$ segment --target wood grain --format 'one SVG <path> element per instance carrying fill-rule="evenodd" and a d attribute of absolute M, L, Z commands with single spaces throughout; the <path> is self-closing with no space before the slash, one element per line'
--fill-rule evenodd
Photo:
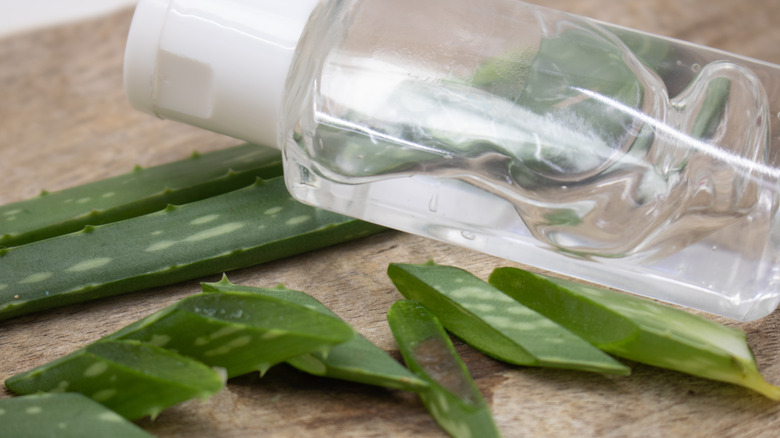
<path fill-rule="evenodd" d="M 185 157 L 195 150 L 206 151 L 238 143 L 232 139 L 140 114 L 129 107 L 123 94 L 121 72 L 123 48 L 131 14 L 127 11 L 104 18 L 0 39 L 0 204 L 31 197 L 43 189 L 55 190 L 129 171 L 135 164 L 151 165 Z M 657 437 L 684 436 L 775 437 L 780 426 L 780 406 L 737 387 L 634 364 L 632 377 L 617 378 L 574 372 L 510 367 L 488 359 L 463 345 L 457 345 L 494 411 L 499 427 L 507 437 Z M 443 436 L 413 395 L 306 376 L 284 367 L 277 367 L 264 378 L 249 376 L 231 381 L 227 389 L 207 402 L 190 402 L 165 412 L 155 421 L 143 420 L 138 424 L 160 437 L 325 436 Z M 388 232 L 356 242 L 231 273 L 233 282 L 259 286 L 285 285 L 312 293 L 381 347 L 397 355 L 384 312 L 399 296 L 384 273 L 389 262 L 422 262 L 431 259 L 465 268 L 484 278 L 495 267 L 509 263 L 452 246 L 396 232 Z M 780 28 L 774 22 L 780 15 L 780 2 L 753 0 L 615 2 L 603 0 L 547 0 L 538 3 L 622 25 L 689 40 L 780 64 Z M 198 281 L 192 281 L 0 322 L 0 379 L 55 359 L 183 297 L 199 291 Z M 779 312 L 761 320 L 746 324 L 726 323 L 746 330 L 761 369 L 769 381 L 780 385 Z M 12 395 L 3 388 L 0 398 Z"/>

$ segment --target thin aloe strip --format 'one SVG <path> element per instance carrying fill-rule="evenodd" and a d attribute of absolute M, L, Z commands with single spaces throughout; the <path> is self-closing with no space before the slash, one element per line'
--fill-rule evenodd
<path fill-rule="evenodd" d="M 358 333 L 346 342 L 333 346 L 327 355 L 315 351 L 286 360 L 289 364 L 302 371 L 315 375 L 385 387 L 410 391 L 418 391 L 423 388 L 427 387 L 427 383 L 409 371 L 383 350 Z M 289 289 L 282 286 L 273 289 L 259 288 L 233 284 L 228 280 L 227 276 L 223 276 L 222 281 L 203 284 L 203 292 L 208 293 L 240 293 L 255 294 L 283 299 L 337 319 L 335 314 L 315 298 L 303 292 Z"/>
<path fill-rule="evenodd" d="M 624 375 L 630 374 L 630 369 L 555 322 L 515 301 L 497 289 L 466 271 L 452 266 L 443 266 L 430 262 L 422 265 L 402 264 L 390 264 L 388 274 L 398 290 L 406 298 L 418 301 L 432 310 L 447 329 L 468 344 L 488 355 L 502 361 L 518 365 L 552 367 Z"/>
<path fill-rule="evenodd" d="M 564 326 L 606 352 L 642 363 L 743 386 L 756 391 L 773 400 L 780 400 L 780 388 L 769 384 L 761 375 L 743 332 L 681 310 L 622 293 L 531 273 L 517 268 L 497 268 L 491 275 L 489 281 L 509 296 Z"/>
<path fill-rule="evenodd" d="M 75 392 L 83 394 L 130 420 L 138 419 L 147 416 L 155 417 L 166 408 L 193 398 L 206 399 L 223 388 L 225 382 L 224 375 L 214 369 L 192 359 L 161 348 L 135 341 L 100 341 L 42 366 L 7 379 L 5 385 L 15 393 L 23 395 L 41 392 Z"/>
<path fill-rule="evenodd" d="M 290 197 L 281 178 L 266 181 L 259 180 L 249 187 L 215 197 L 135 218 L 95 227 L 89 227 L 79 232 L 0 251 L 0 320 L 44 309 L 177 282 L 249 266 L 344 242 L 381 231 L 382 227 L 304 205 Z"/>
<path fill-rule="evenodd" d="M 438 319 L 423 305 L 414 301 L 402 300 L 394 303 L 388 311 L 387 318 L 406 364 L 415 373 L 429 383 L 429 387 L 419 392 L 420 399 L 440 426 L 453 437 L 496 437 L 500 436 L 488 406 Z"/>
<path fill-rule="evenodd" d="M 340 319 L 282 299 L 263 295 L 226 292 L 215 294 L 198 294 L 182 300 L 107 337 L 107 339 L 129 339 L 147 343 L 172 350 L 211 366 L 224 368 L 230 378 L 257 371 L 263 374 L 274 365 L 294 357 L 314 351 L 326 355 L 333 346 L 350 340 L 354 335 L 352 328 Z"/>
<path fill-rule="evenodd" d="M 0 206 L 0 247 L 11 247 L 81 230 L 88 225 L 100 225 L 161 210 L 169 204 L 185 204 L 232 191 L 252 184 L 256 178 L 273 178 L 282 174 L 281 154 L 278 150 L 251 144 L 245 144 L 203 154 L 194 153 L 190 158 L 148 168 L 137 167 L 130 173 L 54 192 L 43 192 L 35 198 Z"/>
<path fill-rule="evenodd" d="M 46 437 L 69 438 L 100 437 L 123 438 L 152 438 L 153 436 L 129 421 L 86 396 L 76 393 L 61 393 L 57 394 L 38 394 L 4 399 L 0 399 L 0 424 L 2 424 L 2 435 L 17 438 L 35 438 Z"/>

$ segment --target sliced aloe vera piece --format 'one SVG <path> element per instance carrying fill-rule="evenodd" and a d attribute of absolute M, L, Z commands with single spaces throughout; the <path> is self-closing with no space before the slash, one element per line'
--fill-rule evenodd
<path fill-rule="evenodd" d="M 44 309 L 191 279 L 249 266 L 347 241 L 381 231 L 382 227 L 304 205 L 290 197 L 281 178 L 266 181 L 260 180 L 247 188 L 143 216 L 96 227 L 89 227 L 82 231 L 0 251 L 0 319 Z"/>
<path fill-rule="evenodd" d="M 3 436 L 18 438 L 37 438 L 46 437 L 69 438 L 100 437 L 123 438 L 152 438 L 153 436 L 109 409 L 85 396 L 77 393 L 62 393 L 58 394 L 39 394 L 0 400 L 0 422 Z"/>
<path fill-rule="evenodd" d="M 87 225 L 99 225 L 162 210 L 169 204 L 183 204 L 232 191 L 251 184 L 257 178 L 270 178 L 282 175 L 281 153 L 277 150 L 250 144 L 245 144 L 205 154 L 193 154 L 190 158 L 158 166 L 143 169 L 138 167 L 130 173 L 52 193 L 44 192 L 35 198 L 0 206 L 0 246 L 15 246 L 80 230 Z"/>
<path fill-rule="evenodd" d="M 453 437 L 495 437 L 500 436 L 487 404 L 456 351 L 438 319 L 423 305 L 414 301 L 401 300 L 393 304 L 387 314 L 387 318 L 394 336 L 407 365 L 412 371 L 429 383 L 429 387 L 419 392 L 420 399 L 440 426 Z"/>
<path fill-rule="evenodd" d="M 630 369 L 555 322 L 513 300 L 497 289 L 460 268 L 438 265 L 431 262 L 421 265 L 391 264 L 388 269 L 388 275 L 403 296 L 420 302 L 432 310 L 447 329 L 473 347 L 494 358 L 517 365 L 553 367 L 625 375 L 630 374 Z"/>
<path fill-rule="evenodd" d="M 193 358 L 211 366 L 215 366 L 226 369 L 229 378 L 259 370 L 263 374 L 274 365 L 296 356 L 314 351 L 326 353 L 335 345 L 350 340 L 354 335 L 352 328 L 340 319 L 282 299 L 256 294 L 245 294 L 225 292 L 217 294 L 200 294 L 192 296 L 116 332 L 106 339 L 130 339 L 153 344 Z"/>
<path fill-rule="evenodd" d="M 767 383 L 759 372 L 753 355 L 748 346 L 743 332 L 686 312 L 648 300 L 604 289 L 535 274 L 515 268 L 497 268 L 488 281 L 514 299 L 556 321 L 578 335 L 611 354 L 639 362 L 715 380 L 737 384 L 754 390 L 774 400 L 780 400 L 780 388 Z"/>
<path fill-rule="evenodd" d="M 384 351 L 356 332 L 355 336 L 348 341 L 334 346 L 326 355 L 320 352 L 307 353 L 287 360 L 288 363 L 302 371 L 315 375 L 367 384 L 411 391 L 418 391 L 422 388 L 427 387 L 427 383 L 409 371 Z M 288 289 L 282 286 L 273 289 L 257 288 L 232 284 L 226 276 L 221 281 L 214 283 L 203 283 L 203 292 L 223 292 L 257 294 L 282 299 L 303 306 L 332 317 L 338 317 L 318 300 L 303 292 Z"/>
<path fill-rule="evenodd" d="M 164 349 L 134 341 L 100 341 L 54 361 L 6 380 L 5 385 L 17 394 L 31 394 L 39 392 L 75 392 L 83 394 L 100 403 L 124 417 L 132 420 L 148 416 L 154 417 L 166 408 L 193 398 L 206 399 L 224 387 L 224 376 L 215 370 L 199 362 Z"/>

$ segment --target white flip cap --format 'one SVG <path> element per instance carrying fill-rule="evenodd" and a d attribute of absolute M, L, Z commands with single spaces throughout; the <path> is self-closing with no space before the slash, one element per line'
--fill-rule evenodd
<path fill-rule="evenodd" d="M 175 120 L 255 143 L 278 147 L 279 123 L 286 78 L 302 31 L 314 9 L 321 0 L 139 0 L 131 26 L 125 56 L 124 76 L 126 93 L 133 107 L 162 118 Z"/>

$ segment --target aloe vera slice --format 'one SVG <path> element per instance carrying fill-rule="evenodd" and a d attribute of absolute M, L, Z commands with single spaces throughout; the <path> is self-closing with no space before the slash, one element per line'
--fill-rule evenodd
<path fill-rule="evenodd" d="M 252 184 L 256 178 L 270 178 L 282 175 L 281 153 L 277 150 L 250 144 L 245 144 L 204 154 L 193 154 L 190 158 L 158 166 L 143 169 L 139 167 L 127 174 L 51 193 L 45 192 L 35 198 L 0 206 L 0 246 L 15 246 L 80 230 L 87 225 L 99 225 L 162 210 L 169 204 L 183 204 L 232 191 Z"/>
<path fill-rule="evenodd" d="M 74 393 L 61 393 L 59 394 L 39 394 L 0 400 L 0 424 L 2 424 L 2 435 L 17 438 L 35 438 L 46 437 L 69 438 L 100 437 L 123 438 L 152 438 L 152 436 L 131 422 L 82 394 Z"/>
<path fill-rule="evenodd" d="M 388 269 L 388 275 L 403 296 L 420 302 L 432 310 L 447 329 L 473 347 L 494 358 L 517 365 L 553 367 L 625 375 L 630 374 L 630 369 L 546 317 L 513 300 L 497 289 L 462 269 L 450 266 L 443 266 L 430 262 L 423 265 L 391 264 Z"/>
<path fill-rule="evenodd" d="M 281 178 L 266 181 L 260 180 L 249 187 L 211 198 L 143 216 L 96 227 L 89 227 L 82 231 L 0 251 L 0 320 L 39 310 L 191 279 L 249 266 L 347 241 L 381 231 L 382 227 L 304 205 L 290 197 Z"/>
<path fill-rule="evenodd" d="M 314 351 L 326 353 L 335 345 L 350 340 L 354 335 L 352 328 L 340 319 L 285 300 L 263 295 L 226 292 L 217 294 L 199 294 L 185 299 L 110 335 L 106 339 L 132 339 L 169 349 L 207 364 L 226 369 L 228 379 L 254 371 L 259 371 L 263 374 L 274 365 L 296 356 Z"/>
<path fill-rule="evenodd" d="M 387 314 L 387 318 L 394 336 L 407 365 L 412 371 L 429 383 L 429 387 L 418 393 L 421 400 L 438 424 L 453 437 L 495 437 L 501 436 L 494 422 L 488 406 L 438 319 L 423 305 L 414 301 L 401 300 L 393 304 Z"/>
<path fill-rule="evenodd" d="M 206 399 L 224 387 L 224 376 L 215 370 L 199 362 L 164 349 L 134 341 L 100 341 L 42 366 L 7 379 L 5 385 L 17 394 L 31 394 L 39 392 L 75 392 L 83 394 L 100 403 L 124 417 L 131 420 L 149 416 L 155 417 L 164 409 L 184 401 L 195 398 Z"/>
<path fill-rule="evenodd" d="M 356 332 L 355 336 L 346 342 L 333 346 L 327 355 L 320 352 L 307 353 L 287 360 L 289 364 L 302 371 L 315 375 L 397 389 L 415 392 L 427 387 L 427 383 L 409 371 L 384 351 Z M 289 289 L 282 286 L 272 289 L 250 287 L 231 283 L 225 275 L 220 282 L 202 284 L 205 293 L 246 293 L 279 298 L 309 308 L 322 314 L 337 318 L 337 315 L 316 299 L 306 293 Z"/>
<path fill-rule="evenodd" d="M 743 332 L 674 308 L 636 297 L 569 281 L 542 276 L 515 268 L 497 268 L 491 275 L 489 281 L 509 296 L 564 326 L 603 350 L 615 355 L 646 364 L 679 371 L 706 378 L 740 385 L 754 390 L 773 400 L 780 400 L 780 388 L 767 383 L 759 372 Z"/>

